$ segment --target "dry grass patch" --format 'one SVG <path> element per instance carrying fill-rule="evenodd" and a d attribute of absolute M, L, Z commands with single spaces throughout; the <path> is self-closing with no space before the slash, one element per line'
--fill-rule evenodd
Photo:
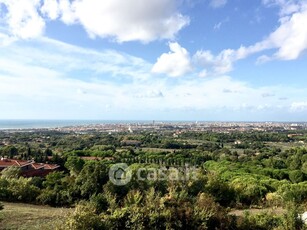
<path fill-rule="evenodd" d="M 19 203 L 11 203 L 3 202 L 4 208 L 0 213 L 0 230 L 7 229 L 16 229 L 21 230 L 25 229 L 29 230 L 40 229 L 56 229 L 56 227 L 60 227 L 64 222 L 66 217 L 73 209 L 63 208 L 56 208 L 45 206 L 34 205 Z"/>

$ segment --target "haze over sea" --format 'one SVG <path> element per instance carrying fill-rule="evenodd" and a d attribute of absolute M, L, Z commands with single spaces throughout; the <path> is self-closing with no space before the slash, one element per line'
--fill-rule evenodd
<path fill-rule="evenodd" d="M 145 121 L 137 120 L 133 121 L 121 120 L 12 120 L 6 119 L 8 120 L 0 120 L 0 129 L 22 129 L 43 128 L 54 128 L 58 127 L 75 126 L 89 125 L 100 124 L 117 124 L 124 123 L 122 124 L 133 123 L 148 123 L 153 121 Z"/>

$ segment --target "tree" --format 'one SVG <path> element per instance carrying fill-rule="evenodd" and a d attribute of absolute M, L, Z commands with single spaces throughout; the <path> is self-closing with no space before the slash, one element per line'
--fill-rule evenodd
<path fill-rule="evenodd" d="M 304 162 L 301 169 L 303 173 L 307 174 L 307 161 L 305 162 Z"/>
<path fill-rule="evenodd" d="M 66 160 L 65 166 L 69 171 L 70 169 L 70 174 L 74 176 L 77 176 L 81 171 L 85 163 L 85 161 L 79 157 L 75 156 L 70 156 L 69 158 L 68 156 L 67 162 Z"/>
<path fill-rule="evenodd" d="M 40 190 L 36 186 L 32 185 L 31 181 L 32 179 L 31 178 L 27 178 L 21 177 L 17 179 L 15 178 L 9 179 L 9 184 L 8 189 L 11 197 L 10 197 L 13 201 L 32 202 L 36 200 L 36 198 L 39 194 Z"/>
<path fill-rule="evenodd" d="M 44 187 L 47 188 L 54 189 L 56 187 L 60 187 L 62 183 L 62 179 L 66 176 L 62 173 L 64 172 L 56 172 L 58 171 L 51 173 L 46 176 L 46 180 L 43 183 Z"/>
<path fill-rule="evenodd" d="M 75 186 L 76 184 L 76 190 L 80 191 L 82 197 L 88 198 L 95 194 L 97 194 L 102 191 L 102 186 L 107 182 L 109 178 L 108 175 L 108 171 L 107 167 L 103 162 L 99 161 L 88 161 L 84 166 L 78 176 L 77 175 Z"/>
<path fill-rule="evenodd" d="M 14 156 L 18 155 L 18 149 L 14 146 L 7 146 L 2 149 L 2 154 L 9 157 L 9 158 L 13 158 Z"/>
<path fill-rule="evenodd" d="M 243 175 L 239 176 L 232 181 L 231 184 L 232 187 L 235 191 L 235 193 L 237 197 L 237 201 L 241 202 L 242 203 L 250 205 L 251 204 L 257 204 L 265 195 L 268 191 L 267 187 L 266 186 L 262 181 L 251 176 L 247 176 Z"/>
<path fill-rule="evenodd" d="M 52 150 L 48 148 L 44 151 L 44 154 L 47 156 L 52 156 L 53 154 Z"/>
<path fill-rule="evenodd" d="M 225 182 L 221 179 L 219 175 L 215 174 L 209 174 L 207 183 L 205 187 L 207 192 L 213 196 L 217 202 L 218 202 L 222 205 L 228 205 L 233 201 L 235 196 L 233 188 L 232 188 Z"/>
<path fill-rule="evenodd" d="M 2 176 L 0 177 L 8 179 L 13 178 L 17 178 L 19 177 L 21 173 L 21 169 L 17 166 L 12 166 L 5 168 L 1 173 Z"/>
<path fill-rule="evenodd" d="M 298 183 L 304 181 L 304 174 L 299 170 L 294 170 L 289 172 L 289 176 L 290 180 L 294 183 Z"/>

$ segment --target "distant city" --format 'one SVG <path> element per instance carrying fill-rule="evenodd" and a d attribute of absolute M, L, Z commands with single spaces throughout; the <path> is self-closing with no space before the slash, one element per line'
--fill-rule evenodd
<path fill-rule="evenodd" d="M 11 121 L 7 125 L 4 120 L 0 122 L 0 130 L 8 132 L 18 132 L 23 131 L 25 132 L 51 130 L 55 131 L 83 133 L 94 132 L 116 133 L 121 132 L 131 132 L 129 133 L 145 131 L 175 131 L 179 132 L 184 131 L 207 131 L 224 133 L 228 133 L 237 131 L 241 132 L 250 131 L 271 131 L 280 132 L 288 130 L 307 130 L 307 122 L 221 122 L 175 121 L 100 121 L 39 121 L 25 123 L 20 121 L 16 124 Z"/>

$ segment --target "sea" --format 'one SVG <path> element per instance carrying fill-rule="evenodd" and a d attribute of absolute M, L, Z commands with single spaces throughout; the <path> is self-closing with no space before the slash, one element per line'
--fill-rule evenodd
<path fill-rule="evenodd" d="M 88 125 L 107 124 L 121 124 L 150 123 L 154 121 L 145 121 L 137 120 L 139 121 L 117 120 L 0 120 L 0 130 L 13 129 L 30 129 L 51 128 L 65 127 L 74 126 L 83 126 Z"/>

